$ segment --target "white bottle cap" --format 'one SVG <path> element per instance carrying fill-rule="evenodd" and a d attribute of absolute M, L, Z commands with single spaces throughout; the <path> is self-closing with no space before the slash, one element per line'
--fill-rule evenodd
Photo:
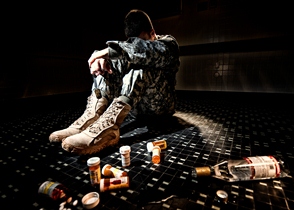
<path fill-rule="evenodd" d="M 106 164 L 102 169 L 102 174 L 105 176 L 112 176 L 112 173 L 108 171 L 112 166 L 110 164 Z"/>
<path fill-rule="evenodd" d="M 89 158 L 87 161 L 87 165 L 90 166 L 94 166 L 100 164 L 100 158 L 98 157 L 92 157 L 93 158 Z"/>
<path fill-rule="evenodd" d="M 129 146 L 123 146 L 121 147 L 120 148 L 120 153 L 122 154 L 126 154 L 130 152 L 131 151 L 131 147 Z"/>
<path fill-rule="evenodd" d="M 147 144 L 147 148 L 148 152 L 152 152 L 154 146 L 152 142 L 148 142 Z"/>
<path fill-rule="evenodd" d="M 100 197 L 98 193 L 96 192 L 91 192 L 87 194 L 82 198 L 83 207 L 86 209 L 91 209 L 97 206 L 100 200 Z"/>

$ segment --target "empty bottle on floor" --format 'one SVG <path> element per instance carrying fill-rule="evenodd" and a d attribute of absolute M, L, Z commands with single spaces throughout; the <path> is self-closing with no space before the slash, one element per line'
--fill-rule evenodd
<path fill-rule="evenodd" d="M 246 157 L 242 159 L 238 160 L 228 159 L 230 160 L 225 160 L 213 166 L 195 167 L 197 168 L 192 169 L 191 174 L 193 178 L 207 176 L 212 176 L 219 179 L 230 182 L 240 181 L 255 180 L 272 179 L 276 178 L 291 177 L 289 174 L 289 170 L 285 167 L 284 162 L 280 158 L 276 158 L 273 156 L 258 156 L 254 157 Z"/>
<path fill-rule="evenodd" d="M 127 145 L 125 146 L 121 146 L 119 152 L 120 150 L 121 158 L 122 166 L 125 167 L 130 166 L 131 161 L 130 158 L 131 147 Z"/>
<path fill-rule="evenodd" d="M 118 178 L 122 177 L 127 176 L 127 172 L 121 170 L 117 168 L 113 167 L 109 164 L 106 164 L 102 169 L 102 173 L 105 177 L 106 176 L 113 178 L 113 177 Z"/>
<path fill-rule="evenodd" d="M 113 190 L 125 188 L 128 188 L 130 184 L 130 181 L 128 176 L 124 176 L 126 177 L 114 178 L 102 178 L 100 184 L 100 192 L 104 192 L 109 190 Z"/>
<path fill-rule="evenodd" d="M 163 150 L 167 148 L 167 144 L 165 139 L 160 139 L 162 140 L 157 140 L 152 142 L 148 142 L 146 146 L 147 146 L 147 148 L 148 152 L 152 152 L 153 147 L 155 146 L 159 146 L 161 150 Z"/>
<path fill-rule="evenodd" d="M 152 150 L 152 162 L 156 164 L 160 163 L 161 159 L 160 158 L 161 150 L 159 146 L 154 146 Z"/>
<path fill-rule="evenodd" d="M 87 160 L 87 164 L 89 168 L 90 180 L 92 185 L 94 186 L 99 184 L 100 182 L 101 177 L 100 164 L 100 158 L 98 157 L 92 157 Z"/>

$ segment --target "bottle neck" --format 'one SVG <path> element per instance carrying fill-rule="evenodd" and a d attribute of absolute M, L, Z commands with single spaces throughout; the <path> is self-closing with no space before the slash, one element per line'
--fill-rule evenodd
<path fill-rule="evenodd" d="M 210 176 L 211 176 L 212 168 L 208 166 L 203 166 L 205 167 L 196 167 L 195 169 L 197 176 L 197 177 Z"/>

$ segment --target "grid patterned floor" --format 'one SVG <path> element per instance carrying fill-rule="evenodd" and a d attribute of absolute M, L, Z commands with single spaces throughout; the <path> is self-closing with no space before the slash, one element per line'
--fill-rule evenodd
<path fill-rule="evenodd" d="M 108 148 L 96 154 L 89 156 L 76 156 L 64 151 L 58 143 L 49 143 L 48 136 L 52 131 L 67 127 L 83 113 L 85 106 L 73 106 L 68 109 L 62 109 L 48 110 L 0 123 L 0 145 L 1 149 L 0 160 L 1 181 L 0 188 L 0 204 L 2 209 L 59 209 L 59 204 L 41 196 L 37 192 L 41 183 L 48 180 L 56 181 L 62 183 L 72 191 L 74 200 L 79 201 L 77 206 L 67 206 L 72 209 L 82 209 L 81 198 L 89 192 L 96 191 L 100 194 L 100 202 L 95 209 L 222 209 L 294 209 L 294 185 L 293 178 L 286 178 L 270 180 L 228 183 L 214 178 L 191 178 L 190 171 L 194 166 L 213 165 L 224 159 L 261 155 L 273 155 L 282 156 L 288 165 L 290 174 L 294 175 L 294 145 L 293 141 L 294 133 L 294 127 L 293 114 L 290 109 L 246 103 L 242 100 L 231 100 L 209 97 L 179 97 L 176 114 L 172 118 L 166 119 L 135 120 L 131 114 L 126 118 L 121 128 L 121 138 L 117 146 Z M 101 168 L 106 164 L 110 164 L 127 172 L 131 181 L 130 188 L 110 191 L 100 193 L 99 189 L 91 186 L 86 162 L 88 158 L 94 156 L 101 157 Z M 158 139 L 166 139 L 168 148 L 162 152 L 162 162 L 158 164 L 151 163 L 151 155 L 147 152 L 146 143 Z M 122 144 L 131 146 L 131 166 L 122 169 L 119 148 Z M 216 190 L 225 190 L 228 194 L 228 200 L 226 204 L 220 202 L 216 195 Z"/>

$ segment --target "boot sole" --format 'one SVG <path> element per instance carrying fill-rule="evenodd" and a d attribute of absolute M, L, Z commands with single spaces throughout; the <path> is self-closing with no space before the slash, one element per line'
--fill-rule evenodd
<path fill-rule="evenodd" d="M 87 155 L 99 152 L 105 148 L 111 146 L 116 146 L 120 138 L 120 132 L 118 132 L 118 135 L 114 134 L 116 137 L 112 140 L 106 141 L 108 140 L 102 140 L 100 141 L 95 145 L 83 148 L 78 148 L 64 142 L 62 142 L 62 148 L 67 151 L 71 153 L 73 153 L 79 155 Z"/>

